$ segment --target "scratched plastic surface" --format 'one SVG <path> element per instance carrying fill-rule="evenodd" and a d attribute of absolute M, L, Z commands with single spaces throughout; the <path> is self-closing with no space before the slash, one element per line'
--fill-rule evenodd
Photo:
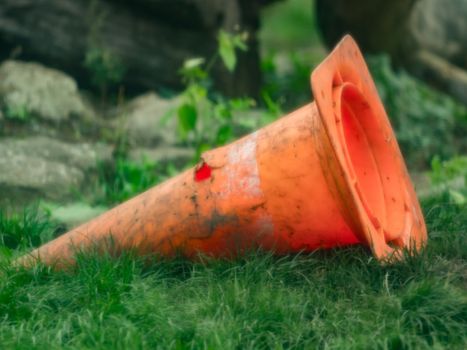
<path fill-rule="evenodd" d="M 400 248 L 418 249 L 426 242 L 426 228 L 415 193 L 391 127 L 360 52 L 353 39 L 347 36 L 312 74 L 311 83 L 316 102 L 310 103 L 260 130 L 229 145 L 204 153 L 198 165 L 103 214 L 37 249 L 17 262 L 25 265 L 39 257 L 43 262 L 60 267 L 67 263 L 72 263 L 75 250 L 97 245 L 112 244 L 113 250 L 135 249 L 141 254 L 158 254 L 165 257 L 180 254 L 192 258 L 200 252 L 214 256 L 232 256 L 254 247 L 269 249 L 279 254 L 361 243 L 369 247 L 376 258 L 383 260 L 400 257 Z"/>

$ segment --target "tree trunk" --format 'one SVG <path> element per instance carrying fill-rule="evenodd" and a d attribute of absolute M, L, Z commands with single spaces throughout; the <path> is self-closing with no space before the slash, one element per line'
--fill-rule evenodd
<path fill-rule="evenodd" d="M 348 33 L 352 34 L 365 52 L 387 52 L 395 64 L 403 66 L 413 74 L 455 97 L 461 102 L 467 105 L 467 21 L 467 2 L 463 0 L 453 0 L 447 1 L 433 0 L 316 0 L 317 19 L 324 41 L 328 47 L 333 47 L 343 34 Z"/>

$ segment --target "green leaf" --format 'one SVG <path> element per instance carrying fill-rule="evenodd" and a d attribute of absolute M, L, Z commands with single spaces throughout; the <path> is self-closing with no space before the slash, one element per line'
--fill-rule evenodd
<path fill-rule="evenodd" d="M 449 190 L 449 194 L 451 201 L 457 205 L 461 206 L 465 204 L 466 203 L 466 199 L 464 195 L 461 192 L 453 190 Z"/>
<path fill-rule="evenodd" d="M 231 126 L 229 125 L 225 125 L 221 127 L 220 127 L 217 132 L 216 141 L 217 144 L 220 145 L 224 144 L 231 139 L 233 135 L 233 131 Z"/>
<path fill-rule="evenodd" d="M 197 113 L 196 109 L 193 105 L 189 104 L 183 104 L 178 110 L 178 116 L 179 126 L 180 128 L 185 134 L 191 131 L 195 130 L 197 121 Z"/>
<path fill-rule="evenodd" d="M 232 35 L 226 32 L 221 30 L 218 37 L 219 44 L 219 48 L 218 50 L 224 64 L 229 71 L 232 72 L 234 71 L 236 65 L 237 59 L 235 51 L 235 46 Z"/>
<path fill-rule="evenodd" d="M 205 142 L 201 142 L 203 143 L 198 144 L 196 148 L 195 157 L 196 160 L 200 160 L 199 159 L 202 154 L 203 153 L 211 149 L 212 148 L 211 145 Z"/>
<path fill-rule="evenodd" d="M 241 34 L 238 34 L 232 37 L 234 47 L 242 51 L 247 51 L 248 49 L 246 42 L 248 35 L 245 33 Z"/>
<path fill-rule="evenodd" d="M 186 83 L 192 83 L 201 81 L 207 78 L 207 72 L 201 67 L 205 63 L 205 59 L 200 57 L 192 58 L 184 61 L 183 67 L 179 70 L 179 75 L 180 73 Z"/>
<path fill-rule="evenodd" d="M 30 114 L 28 108 L 24 105 L 20 105 L 16 106 L 7 106 L 5 114 L 6 118 L 19 120 L 20 121 L 25 121 L 29 119 L 30 119 Z"/>
<path fill-rule="evenodd" d="M 234 98 L 236 99 L 232 99 L 229 101 L 229 105 L 232 110 L 239 111 L 246 111 L 256 106 L 256 102 L 254 99 L 250 98 Z"/>
<path fill-rule="evenodd" d="M 183 68 L 188 70 L 189 69 L 193 69 L 202 65 L 205 61 L 205 59 L 201 57 L 195 57 L 197 58 L 192 58 L 185 60 L 183 64 Z"/>
<path fill-rule="evenodd" d="M 221 103 L 214 105 L 214 112 L 217 117 L 222 120 L 230 120 L 232 117 L 231 111 L 226 104 L 222 103 Z"/>

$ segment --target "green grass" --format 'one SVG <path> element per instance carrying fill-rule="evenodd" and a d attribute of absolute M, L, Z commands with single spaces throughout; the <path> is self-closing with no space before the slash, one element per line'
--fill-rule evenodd
<path fill-rule="evenodd" d="M 182 260 L 144 262 L 129 253 L 117 258 L 92 254 L 79 256 L 77 267 L 71 272 L 53 272 L 44 267 L 17 270 L 3 260 L 0 282 L 0 342 L 2 349 L 248 349 L 316 348 L 331 349 L 415 349 L 433 348 L 462 349 L 467 348 L 467 263 L 467 212 L 464 207 L 447 202 L 450 198 L 442 196 L 425 202 L 425 211 L 430 231 L 429 245 L 421 254 L 391 266 L 381 266 L 362 248 L 352 248 L 277 258 L 265 252 L 254 252 L 234 261 L 206 261 L 194 263 Z M 10 216 L 2 216 L 2 227 L 7 227 Z"/>
<path fill-rule="evenodd" d="M 467 189 L 444 188 L 442 195 L 424 200 L 424 209 L 429 229 L 429 245 L 420 254 L 390 266 L 380 266 L 365 248 L 357 247 L 281 257 L 258 251 L 232 261 L 206 259 L 195 263 L 184 260 L 143 260 L 128 252 L 119 257 L 87 253 L 79 256 L 77 266 L 69 272 L 55 272 L 43 266 L 21 269 L 10 266 L 13 258 L 50 239 L 61 230 L 47 214 L 35 207 L 16 213 L 0 211 L 0 349 L 311 349 L 467 349 Z M 373 69 L 383 98 L 397 125 L 406 126 L 398 138 L 411 142 L 409 151 L 419 152 L 424 146 L 429 151 L 420 162 L 427 163 L 436 152 L 442 156 L 434 161 L 433 181 L 442 183 L 466 174 L 465 159 L 461 157 L 447 163 L 441 160 L 456 153 L 457 146 L 442 152 L 453 143 L 445 138 L 455 132 L 454 117 L 464 118 L 465 110 L 411 82 L 410 77 L 392 74 L 387 61 L 374 63 Z M 316 31 L 310 0 L 290 0 L 285 8 L 280 1 L 265 11 L 267 21 L 261 35 L 264 53 L 272 55 L 263 59 L 268 94 L 274 99 L 285 96 L 290 106 L 299 106 L 300 92 L 309 100 L 308 74 L 323 50 Z M 162 180 L 170 171 L 150 163 L 138 164 L 119 158 L 110 166 L 101 168 L 95 202 L 113 204 L 122 201 Z M 292 71 L 279 77 L 280 60 L 274 56 L 279 49 L 292 52 Z M 425 123 L 427 114 L 438 123 Z M 434 129 L 426 131 L 427 125 Z"/>
<path fill-rule="evenodd" d="M 33 246 L 37 246 L 43 242 L 52 239 L 53 225 L 48 219 L 48 216 L 43 212 L 39 210 L 38 206 L 30 206 L 19 212 L 16 211 L 10 212 L 0 207 L 0 248 L 2 248 L 4 252 L 13 249 L 24 249 Z"/>

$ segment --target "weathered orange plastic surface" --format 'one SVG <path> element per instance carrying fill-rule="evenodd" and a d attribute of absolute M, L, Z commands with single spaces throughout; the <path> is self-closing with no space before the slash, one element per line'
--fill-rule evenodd
<path fill-rule="evenodd" d="M 42 246 L 23 259 L 21 263 L 37 258 L 48 264 L 73 262 L 74 250 L 85 248 L 110 238 L 117 249 L 136 248 L 141 254 L 156 253 L 163 256 L 171 256 L 177 253 L 193 258 L 199 252 L 214 256 L 230 256 L 253 247 L 262 247 L 280 254 L 361 243 L 367 245 L 378 259 L 386 259 L 398 255 L 398 248 L 419 249 L 426 240 L 426 229 L 416 196 L 391 127 L 361 54 L 353 39 L 347 36 L 312 74 L 311 83 L 316 102 L 305 106 L 262 129 L 229 145 L 204 153 L 198 166 L 183 173 L 118 206 L 95 219 Z"/>
<path fill-rule="evenodd" d="M 375 256 L 380 259 L 398 255 L 398 248 L 406 248 L 412 251 L 418 250 L 425 244 L 427 237 L 425 222 L 411 181 L 393 131 L 370 74 L 358 47 L 350 36 L 346 36 L 327 59 L 312 73 L 311 82 L 313 93 L 321 116 L 320 120 L 328 137 L 330 150 L 335 155 L 327 161 L 327 171 L 333 177 L 335 182 L 346 184 L 340 189 L 347 213 L 356 221 L 354 231 L 361 241 L 370 246 Z"/>

